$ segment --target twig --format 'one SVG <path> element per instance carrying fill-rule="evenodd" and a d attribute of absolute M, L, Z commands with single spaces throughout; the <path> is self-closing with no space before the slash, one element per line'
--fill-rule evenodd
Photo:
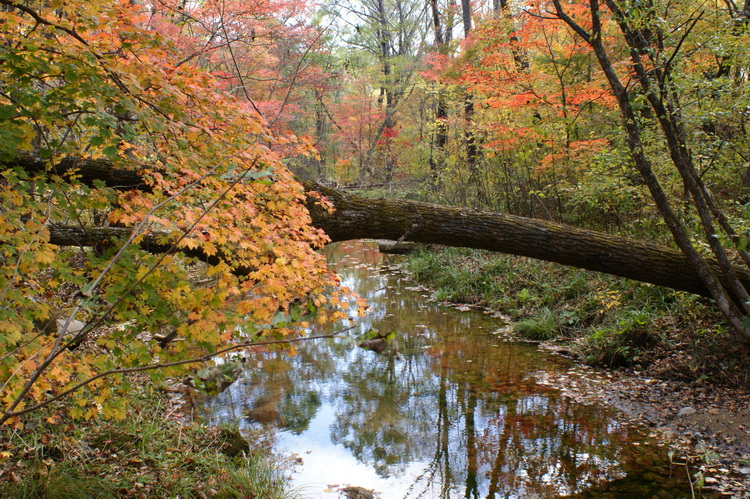
<path fill-rule="evenodd" d="M 691 490 L 691 495 L 693 499 L 695 499 L 695 492 L 693 482 L 690 474 L 688 456 L 686 456 L 685 466 L 686 472 L 690 486 Z"/>

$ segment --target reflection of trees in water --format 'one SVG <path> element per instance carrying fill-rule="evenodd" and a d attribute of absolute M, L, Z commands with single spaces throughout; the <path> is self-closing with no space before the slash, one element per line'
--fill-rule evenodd
<path fill-rule="evenodd" d="M 526 377 L 538 368 L 536 356 L 526 356 L 509 346 L 499 349 L 478 338 L 446 334 L 429 353 L 433 359 L 431 369 L 439 380 L 437 428 L 433 430 L 432 459 L 428 467 L 412 486 L 413 496 L 450 497 L 460 489 L 464 497 L 504 496 L 508 497 L 551 496 L 583 490 L 588 486 L 622 476 L 622 449 L 627 446 L 629 439 L 628 431 L 610 420 L 609 415 L 599 410 L 570 403 L 555 391 L 538 385 Z"/>
<path fill-rule="evenodd" d="M 280 421 L 281 427 L 295 434 L 299 435 L 309 428 L 309 423 L 315 415 L 321 404 L 320 396 L 318 392 L 313 390 L 305 390 L 301 391 L 293 390 L 289 390 L 285 395 L 278 405 L 278 412 L 281 416 Z"/>
<path fill-rule="evenodd" d="M 420 319 L 414 294 L 391 295 L 379 302 L 370 297 L 379 330 L 411 331 L 400 338 L 401 350 L 407 356 L 404 365 L 370 356 L 359 357 L 344 370 L 341 381 L 349 388 L 334 401 L 338 418 L 331 430 L 333 440 L 346 446 L 361 461 L 373 466 L 381 476 L 397 474 L 401 467 L 396 463 L 425 460 L 431 463 L 411 488 L 414 495 L 449 497 L 461 490 L 464 497 L 480 497 L 488 494 L 544 496 L 583 490 L 588 484 L 615 477 L 620 473 L 618 449 L 627 443 L 627 432 L 616 425 L 609 426 L 601 413 L 565 403 L 556 393 L 528 379 L 528 374 L 542 368 L 540 356 L 529 349 L 508 345 L 497 346 L 489 335 L 476 332 L 478 320 L 438 310 L 429 320 L 429 328 L 414 328 Z M 376 290 L 369 280 L 365 289 Z"/>
<path fill-rule="evenodd" d="M 342 274 L 369 302 L 372 312 L 358 326 L 362 333 L 374 325 L 382 332 L 398 331 L 403 362 L 354 348 L 351 343 L 342 340 L 307 343 L 292 357 L 274 353 L 256 354 L 243 381 L 229 389 L 235 400 L 241 399 L 244 412 L 256 421 L 272 421 L 297 434 L 305 431 L 323 403 L 330 406 L 337 416 L 330 428 L 330 440 L 346 447 L 359 461 L 372 467 L 382 477 L 399 475 L 410 462 L 426 462 L 424 472 L 413 481 L 410 497 L 545 497 L 581 491 L 589 485 L 618 478 L 630 458 L 628 430 L 613 422 L 610 415 L 600 410 L 571 403 L 556 391 L 535 383 L 528 373 L 556 368 L 533 348 L 499 343 L 486 332 L 495 324 L 476 314 L 460 314 L 425 304 L 419 293 L 383 289 L 389 281 L 392 287 L 395 279 L 346 269 Z M 377 265 L 376 253 L 361 252 L 370 265 Z M 348 258 L 342 251 L 337 257 L 339 263 Z"/>
<path fill-rule="evenodd" d="M 241 379 L 224 392 L 213 399 L 209 405 L 216 412 L 214 419 L 243 418 L 247 421 L 274 425 L 297 434 L 304 432 L 322 404 L 321 389 L 335 373 L 338 360 L 347 346 L 328 342 L 316 342 L 299 349 L 297 355 L 291 356 L 283 352 L 248 352 L 245 364 L 245 370 Z"/>
<path fill-rule="evenodd" d="M 629 435 L 624 427 L 607 423 L 608 417 L 583 406 L 572 405 L 554 395 L 543 396 L 526 394 L 511 403 L 505 404 L 489 417 L 482 433 L 478 435 L 478 473 L 486 475 L 488 480 L 487 491 L 490 495 L 531 496 L 547 496 L 580 491 L 593 484 L 619 477 L 623 472 L 619 464 L 622 458 L 620 449 L 628 445 Z"/>
<path fill-rule="evenodd" d="M 336 378 L 337 364 L 348 346 L 334 342 L 315 342 L 297 350 L 297 355 L 291 356 L 283 353 L 267 354 L 257 354 L 257 368 L 249 372 L 247 376 L 255 390 L 247 394 L 248 408 L 245 413 L 250 420 L 261 422 L 274 422 L 281 428 L 298 435 L 306 430 L 322 404 L 323 388 Z"/>
<path fill-rule="evenodd" d="M 379 475 L 385 477 L 399 473 L 405 463 L 427 459 L 426 452 L 432 439 L 434 406 L 430 394 L 436 391 L 431 385 L 435 380 L 430 376 L 425 376 L 424 366 L 418 366 L 419 358 L 412 358 L 403 362 L 397 362 L 392 358 L 384 359 L 368 354 L 359 357 L 343 374 L 342 379 L 347 389 L 332 401 L 336 409 L 337 418 L 331 429 L 331 440 L 347 447 L 358 460 L 373 467 Z"/>

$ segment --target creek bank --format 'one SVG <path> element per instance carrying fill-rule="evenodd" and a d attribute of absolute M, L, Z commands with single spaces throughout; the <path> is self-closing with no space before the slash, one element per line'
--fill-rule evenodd
<path fill-rule="evenodd" d="M 750 498 L 750 393 L 745 389 L 704 384 L 698 385 L 680 380 L 654 378 L 636 369 L 605 370 L 577 363 L 564 372 L 546 374 L 542 382 L 560 388 L 564 395 L 585 403 L 603 403 L 621 410 L 630 421 L 647 426 L 651 435 L 671 449 L 673 462 L 684 464 L 687 472 L 697 480 L 699 472 L 705 483 L 704 490 L 731 497 Z"/>
<path fill-rule="evenodd" d="M 620 410 L 628 423 L 647 428 L 649 436 L 670 449 L 671 460 L 677 467 L 683 467 L 701 491 L 722 497 L 750 499 L 750 391 L 744 388 L 703 380 L 697 381 L 683 375 L 685 358 L 691 355 L 684 350 L 673 351 L 670 358 L 660 358 L 656 351 L 651 352 L 651 362 L 646 362 L 646 353 L 640 360 L 649 367 L 606 367 L 586 365 L 569 342 L 553 341 L 540 342 L 521 339 L 514 335 L 511 323 L 494 332 L 505 341 L 535 343 L 540 348 L 569 359 L 572 365 L 564 371 L 541 371 L 536 377 L 537 382 L 559 389 L 562 395 L 582 404 L 602 404 Z M 498 311 L 470 304 L 442 302 L 458 311 L 479 310 L 495 318 L 510 319 Z M 724 352 L 733 350 L 725 347 Z"/>
<path fill-rule="evenodd" d="M 144 376 L 133 376 L 127 380 L 133 387 L 129 395 L 130 403 L 124 420 L 108 420 L 96 417 L 86 421 L 69 418 L 64 404 L 42 409 L 25 417 L 20 427 L 14 428 L 7 426 L 0 428 L 0 497 L 27 498 L 44 497 L 103 498 L 193 497 L 198 498 L 221 497 L 225 498 L 260 497 L 271 499 L 289 497 L 284 465 L 271 455 L 269 446 L 259 438 L 248 437 L 233 428 L 203 424 L 193 419 L 179 388 L 157 388 Z"/>

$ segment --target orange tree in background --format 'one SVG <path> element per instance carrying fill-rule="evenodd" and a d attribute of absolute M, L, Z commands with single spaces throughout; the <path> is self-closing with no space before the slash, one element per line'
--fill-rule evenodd
<path fill-rule="evenodd" d="M 750 339 L 750 295 L 735 264 L 750 266 L 748 230 L 750 172 L 748 152 L 748 37 L 750 33 L 750 1 L 711 2 L 615 0 L 534 0 L 494 14 L 494 18 L 481 23 L 460 58 L 433 57 L 435 73 L 441 66 L 456 74 L 482 105 L 473 118 L 474 134 L 486 152 L 479 169 L 482 192 L 481 204 L 534 217 L 551 218 L 671 241 L 691 263 L 724 316 L 731 331 Z M 463 176 L 454 174 L 455 182 L 445 182 L 448 161 L 435 175 L 455 192 Z M 446 137 L 442 129 L 451 120 L 439 120 L 438 133 Z"/>
<path fill-rule="evenodd" d="M 575 192 L 595 157 L 611 146 L 613 128 L 617 128 L 614 112 L 615 102 L 596 63 L 593 51 L 568 27 L 545 16 L 526 11 L 520 11 L 514 14 L 505 13 L 479 23 L 471 47 L 471 56 L 464 65 L 459 78 L 482 104 L 477 116 L 475 133 L 483 139 L 488 189 L 503 201 L 496 203 L 506 210 L 541 217 L 551 217 L 568 221 L 580 210 L 574 209 L 571 202 L 580 196 Z"/>
<path fill-rule="evenodd" d="M 168 38 L 181 55 L 176 60 L 177 66 L 190 65 L 202 68 L 213 73 L 220 88 L 248 104 L 265 118 L 269 126 L 277 132 L 296 126 L 294 122 L 308 115 L 306 96 L 308 91 L 324 84 L 332 76 L 320 68 L 316 61 L 317 56 L 322 53 L 323 30 L 310 25 L 308 19 L 314 15 L 311 5 L 303 1 L 273 0 L 250 2 L 239 0 L 212 0 L 188 3 L 183 0 L 157 0 L 148 3 L 149 10 L 144 25 Z"/>
<path fill-rule="evenodd" d="M 345 292 L 315 249 L 325 244 L 326 235 L 310 227 L 302 189 L 281 162 L 277 149 L 305 153 L 307 147 L 290 136 L 275 136 L 249 99 L 238 100 L 220 91 L 214 77 L 194 65 L 182 63 L 186 56 L 149 26 L 151 7 L 112 0 L 43 2 L 0 0 L 0 371 L 1 423 L 13 423 L 19 416 L 75 391 L 69 411 L 76 417 L 123 416 L 128 387 L 124 373 L 146 370 L 156 377 L 179 374 L 193 361 L 263 338 L 278 338 L 310 318 L 322 322 L 343 316 Z M 92 164 L 111 172 L 137 173 L 141 181 L 135 187 L 102 182 L 83 174 Z M 196 269 L 196 254 L 205 262 L 205 282 L 198 287 L 188 274 Z M 107 235 L 95 244 L 83 242 L 93 233 Z M 68 234 L 65 244 L 57 244 L 60 234 Z"/>

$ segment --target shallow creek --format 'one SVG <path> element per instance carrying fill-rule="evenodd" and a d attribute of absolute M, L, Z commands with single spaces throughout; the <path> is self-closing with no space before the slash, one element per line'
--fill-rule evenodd
<path fill-rule="evenodd" d="M 374 242 L 352 241 L 330 246 L 326 254 L 346 285 L 365 297 L 371 310 L 346 337 L 298 344 L 296 355 L 267 352 L 248 355 L 245 374 L 225 392 L 206 403 L 207 418 L 216 422 L 238 422 L 241 427 L 266 429 L 276 450 L 296 461 L 292 474 L 294 486 L 303 497 L 339 497 L 344 486 L 357 486 L 376 491 L 381 498 L 534 497 L 636 497 L 665 499 L 691 496 L 684 469 L 669 467 L 666 450 L 646 441 L 642 432 L 621 422 L 612 410 L 594 405 L 584 405 L 562 396 L 557 389 L 534 381 L 547 373 L 566 368 L 564 362 L 531 346 L 505 342 L 495 333 L 504 323 L 478 310 L 463 311 L 430 302 L 428 294 L 420 290 L 393 266 L 398 260 L 380 254 Z M 396 331 L 403 360 L 358 348 L 351 339 L 374 328 L 383 333 Z M 333 329 L 321 327 L 310 332 L 317 335 Z"/>

